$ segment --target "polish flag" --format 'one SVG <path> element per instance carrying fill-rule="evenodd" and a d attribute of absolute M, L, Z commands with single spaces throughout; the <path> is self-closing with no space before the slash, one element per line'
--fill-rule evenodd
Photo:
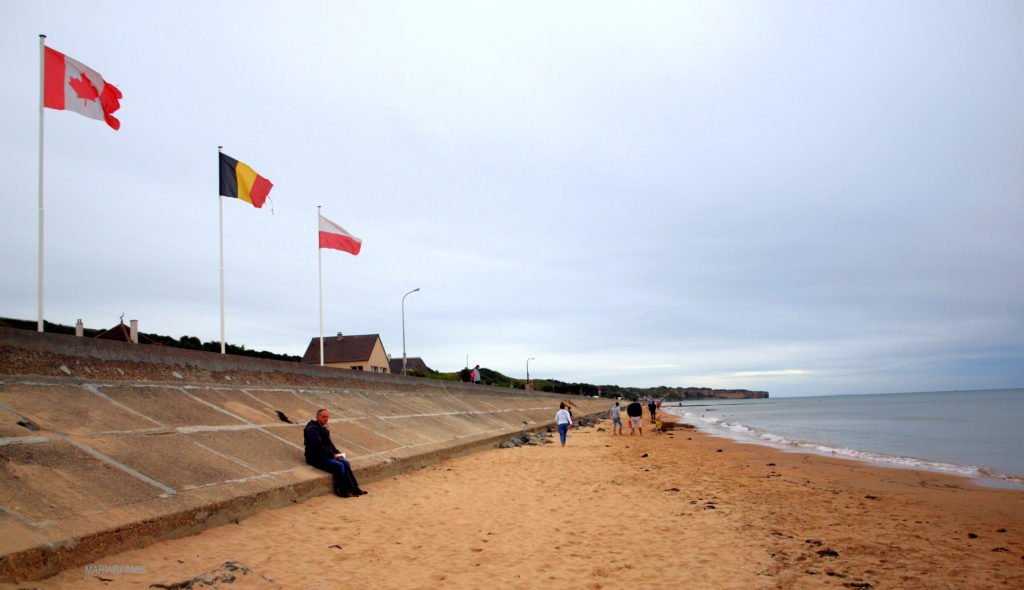
<path fill-rule="evenodd" d="M 325 248 L 336 249 L 348 252 L 354 255 L 358 255 L 361 249 L 362 240 L 352 235 L 343 228 L 319 214 L 319 248 Z"/>
<path fill-rule="evenodd" d="M 44 93 L 43 106 L 54 109 L 73 111 L 90 118 L 104 121 L 115 130 L 120 129 L 120 121 L 111 114 L 120 108 L 119 100 L 123 95 L 114 85 L 105 82 L 101 75 L 83 64 L 49 47 L 45 47 L 44 68 Z"/>

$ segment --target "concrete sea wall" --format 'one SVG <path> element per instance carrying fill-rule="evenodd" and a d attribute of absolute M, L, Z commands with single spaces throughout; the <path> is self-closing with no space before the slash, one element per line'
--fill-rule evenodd
<path fill-rule="evenodd" d="M 390 375 L 378 375 L 291 363 L 0 328 L 0 525 L 0 582 L 38 579 L 118 552 L 185 535 L 332 491 L 328 475 L 303 464 L 302 428 L 320 406 L 330 409 L 332 438 L 347 454 L 363 484 L 492 445 L 514 434 L 550 426 L 560 399 L 573 402 L 577 416 L 607 411 L 608 402 Z"/>

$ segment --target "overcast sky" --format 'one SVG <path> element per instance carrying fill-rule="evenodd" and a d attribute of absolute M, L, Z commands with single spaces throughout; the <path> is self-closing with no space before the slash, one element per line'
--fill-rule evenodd
<path fill-rule="evenodd" d="M 773 396 L 1019 387 L 1024 385 L 1024 3 L 1019 1 L 745 2 L 61 2 L 0 0 L 0 195 L 0 316 L 37 319 L 39 33 L 50 46 L 95 69 L 123 92 L 120 132 L 72 112 L 45 111 L 45 316 L 48 321 L 106 329 L 124 313 L 146 332 L 220 340 L 217 145 L 273 182 L 273 213 L 230 198 L 223 203 L 228 342 L 298 356 L 319 330 L 315 209 L 364 240 L 360 256 L 323 250 L 324 333 L 380 334 L 388 354 L 402 357 L 402 295 L 418 287 L 405 303 L 407 353 L 444 372 L 478 364 L 523 379 L 529 357 L 531 376 L 623 386 L 702 386 L 769 390 Z"/>

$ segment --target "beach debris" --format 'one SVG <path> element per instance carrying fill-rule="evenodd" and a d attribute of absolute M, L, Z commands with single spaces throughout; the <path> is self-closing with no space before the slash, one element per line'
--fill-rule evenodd
<path fill-rule="evenodd" d="M 815 552 L 821 557 L 838 557 L 839 554 L 834 550 L 830 548 L 828 548 Z"/>
<path fill-rule="evenodd" d="M 810 544 L 814 546 L 820 546 L 822 545 L 822 541 L 813 539 L 807 539 L 806 538 L 805 543 Z"/>
<path fill-rule="evenodd" d="M 498 444 L 498 448 L 512 448 L 524 446 L 537 446 L 551 443 L 550 439 L 551 435 L 543 432 L 534 432 L 532 433 L 524 433 L 518 434 L 504 440 Z"/>
<path fill-rule="evenodd" d="M 874 500 L 878 500 L 879 498 L 879 497 L 872 495 L 867 495 L 866 494 L 865 499 Z"/>
<path fill-rule="evenodd" d="M 295 423 L 286 416 L 283 412 L 279 410 L 275 410 L 276 414 L 280 421 L 291 424 Z"/>
<path fill-rule="evenodd" d="M 996 530 L 997 533 L 1003 533 L 1007 532 L 1007 529 L 1003 528 L 1001 528 Z"/>
<path fill-rule="evenodd" d="M 342 550 L 342 548 L 340 545 L 336 544 L 331 544 L 333 545 L 329 545 L 328 548 L 333 548 L 335 549 Z"/>
<path fill-rule="evenodd" d="M 723 452 L 723 449 L 718 449 L 715 451 L 719 453 Z"/>
<path fill-rule="evenodd" d="M 978 535 L 972 532 L 973 533 L 968 533 L 968 538 L 973 539 L 977 539 L 978 537 Z"/>
<path fill-rule="evenodd" d="M 992 550 L 994 552 L 1009 552 L 1009 549 L 1004 547 L 997 547 Z"/>
<path fill-rule="evenodd" d="M 40 427 L 28 419 L 22 419 L 17 421 L 17 424 L 31 431 L 35 432 L 40 430 Z"/>
<path fill-rule="evenodd" d="M 641 458 L 645 458 L 649 456 L 648 453 L 643 453 L 641 456 Z"/>
<path fill-rule="evenodd" d="M 252 575 L 257 577 L 268 583 L 275 584 L 274 580 L 269 579 L 257 573 L 237 561 L 226 561 L 221 566 L 187 580 L 179 582 L 150 584 L 148 588 L 154 588 L 166 590 L 189 590 L 207 588 L 220 588 L 222 584 L 231 584 L 241 577 Z"/>
<path fill-rule="evenodd" d="M 769 463 L 768 462 L 767 466 L 773 467 L 777 465 L 774 463 Z"/>
<path fill-rule="evenodd" d="M 665 490 L 663 491 L 668 492 L 677 492 L 681 491 L 680 489 L 676 487 L 672 487 Z"/>
<path fill-rule="evenodd" d="M 574 419 L 573 426 L 577 428 L 582 427 L 588 427 L 597 425 L 600 421 L 600 419 L 594 417 L 588 416 L 583 416 L 576 419 Z"/>
<path fill-rule="evenodd" d="M 866 590 L 872 588 L 872 584 L 865 582 L 845 582 L 842 586 L 855 589 L 862 589 Z"/>

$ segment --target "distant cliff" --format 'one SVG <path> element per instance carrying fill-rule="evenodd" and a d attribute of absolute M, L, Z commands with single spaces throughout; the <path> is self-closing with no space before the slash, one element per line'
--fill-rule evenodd
<path fill-rule="evenodd" d="M 700 388 L 671 388 L 669 393 L 665 397 L 670 400 L 709 399 L 765 399 L 769 397 L 768 391 L 754 391 L 742 389 L 722 389 Z"/>
<path fill-rule="evenodd" d="M 675 401 L 709 399 L 766 399 L 770 394 L 766 391 L 756 391 L 741 389 L 718 389 L 699 387 L 678 388 L 661 386 L 652 388 L 621 388 L 621 393 L 626 397 L 636 396 L 641 397 L 650 397 L 667 401 Z"/>
<path fill-rule="evenodd" d="M 596 385 L 588 383 L 567 383 L 552 379 L 535 379 L 532 384 L 536 390 L 552 393 L 599 397 L 630 399 L 634 397 L 660 399 L 667 401 L 674 401 L 712 399 L 766 399 L 770 396 L 768 391 L 737 389 L 717 389 L 705 387 L 675 387 L 661 386 L 646 388 L 611 385 Z M 482 369 L 485 383 L 501 386 L 523 387 L 524 381 L 510 378 L 496 372 Z M 452 379 L 458 379 L 457 374 L 450 374 Z"/>

